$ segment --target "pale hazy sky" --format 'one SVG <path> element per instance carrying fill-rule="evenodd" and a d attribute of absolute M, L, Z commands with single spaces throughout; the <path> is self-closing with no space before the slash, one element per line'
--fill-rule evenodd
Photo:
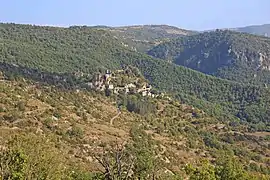
<path fill-rule="evenodd" d="M 270 23 L 270 0 L 2 0 L 1 4 L 0 19 L 1 22 L 7 22 L 33 24 L 46 25 L 68 26 L 73 25 L 101 25 L 116 26 L 142 24 L 165 24 L 172 25 L 187 29 L 200 30 L 235 27 L 258 24 L 265 24 Z"/>

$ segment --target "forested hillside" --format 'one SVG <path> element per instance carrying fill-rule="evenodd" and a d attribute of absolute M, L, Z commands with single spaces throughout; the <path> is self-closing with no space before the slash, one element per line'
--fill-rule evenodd
<path fill-rule="evenodd" d="M 7 24 L 2 24 L 0 32 L 1 42 L 0 46 L 1 52 L 2 70 L 11 73 L 21 72 L 21 73 L 29 76 L 29 72 L 34 77 L 39 73 L 32 73 L 38 71 L 52 72 L 57 73 L 61 76 L 61 73 L 72 73 L 80 71 L 91 75 L 99 70 L 114 69 L 120 69 L 124 65 L 129 65 L 137 67 L 148 80 L 160 91 L 165 91 L 170 93 L 182 101 L 200 108 L 209 114 L 217 116 L 222 120 L 229 120 L 234 121 L 239 119 L 252 123 L 261 123 L 252 125 L 252 129 L 266 130 L 269 129 L 269 112 L 268 108 L 270 101 L 268 97 L 269 91 L 267 88 L 245 85 L 205 75 L 195 71 L 159 60 L 143 54 L 137 53 L 125 47 L 116 39 L 110 34 L 102 30 L 97 30 L 83 27 L 63 28 L 43 27 L 23 25 Z"/>
<path fill-rule="evenodd" d="M 258 36 L 230 31 L 217 30 L 213 32 L 207 32 L 192 36 L 185 37 L 170 41 L 159 45 L 150 50 L 149 54 L 155 57 L 165 59 L 171 62 L 191 68 L 211 75 L 235 81 L 246 83 L 259 84 L 270 83 L 269 79 L 270 75 L 269 71 L 270 59 L 270 39 L 265 37 Z"/>

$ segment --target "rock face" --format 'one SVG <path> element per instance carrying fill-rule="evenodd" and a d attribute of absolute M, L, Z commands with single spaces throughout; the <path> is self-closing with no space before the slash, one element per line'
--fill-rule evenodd
<path fill-rule="evenodd" d="M 168 61 L 200 71 L 204 73 L 213 75 L 231 80 L 248 81 L 254 81 L 253 75 L 257 74 L 257 80 L 261 81 L 264 83 L 269 83 L 265 75 L 266 74 L 270 73 L 270 39 L 264 37 L 224 30 L 218 30 L 214 32 L 208 32 L 192 36 L 180 38 L 157 46 L 148 52 L 149 55 L 167 60 Z M 240 78 L 238 76 L 244 77 L 246 79 Z M 264 74 L 262 78 L 262 73 Z"/>

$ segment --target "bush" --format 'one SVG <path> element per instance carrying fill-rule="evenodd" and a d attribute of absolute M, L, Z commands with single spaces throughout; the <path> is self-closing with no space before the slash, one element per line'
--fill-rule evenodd
<path fill-rule="evenodd" d="M 4 107 L 0 106 L 0 113 L 5 112 L 6 112 L 6 109 Z"/>
<path fill-rule="evenodd" d="M 83 130 L 79 127 L 75 125 L 74 126 L 73 124 L 71 129 L 67 131 L 67 133 L 70 137 L 81 138 L 82 138 L 84 134 Z"/>
<path fill-rule="evenodd" d="M 15 112 L 10 112 L 7 114 L 3 115 L 4 120 L 10 122 L 11 123 L 17 120 L 17 118 L 18 120 L 20 116 L 18 112 L 14 111 Z"/>
<path fill-rule="evenodd" d="M 44 125 L 48 128 L 50 129 L 50 127 L 51 129 L 54 121 L 52 118 L 46 118 L 44 121 Z"/>
<path fill-rule="evenodd" d="M 5 150 L 7 151 L 2 151 L 0 154 L 0 174 L 1 172 L 0 178 L 3 179 L 14 179 L 19 180 L 24 178 L 25 177 L 27 162 L 27 156 L 21 151 L 9 150 Z"/>
<path fill-rule="evenodd" d="M 188 164 L 185 168 L 186 173 L 189 175 L 189 179 L 192 180 L 253 180 L 260 179 L 260 177 L 254 178 L 256 177 L 253 177 L 245 171 L 243 166 L 235 159 L 232 157 L 222 157 L 224 158 L 219 158 L 216 165 L 215 166 L 211 164 L 207 161 L 203 160 L 199 166 L 200 167 L 193 167 L 192 165 Z"/>
<path fill-rule="evenodd" d="M 25 103 L 22 101 L 21 101 L 17 103 L 16 107 L 21 111 L 25 111 Z"/>

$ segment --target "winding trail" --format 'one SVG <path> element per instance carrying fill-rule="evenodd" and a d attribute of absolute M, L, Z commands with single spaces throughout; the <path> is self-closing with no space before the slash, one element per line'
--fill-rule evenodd
<path fill-rule="evenodd" d="M 117 115 L 113 117 L 110 121 L 110 125 L 113 125 L 113 121 L 118 117 L 120 116 L 121 112 L 120 110 Z"/>

